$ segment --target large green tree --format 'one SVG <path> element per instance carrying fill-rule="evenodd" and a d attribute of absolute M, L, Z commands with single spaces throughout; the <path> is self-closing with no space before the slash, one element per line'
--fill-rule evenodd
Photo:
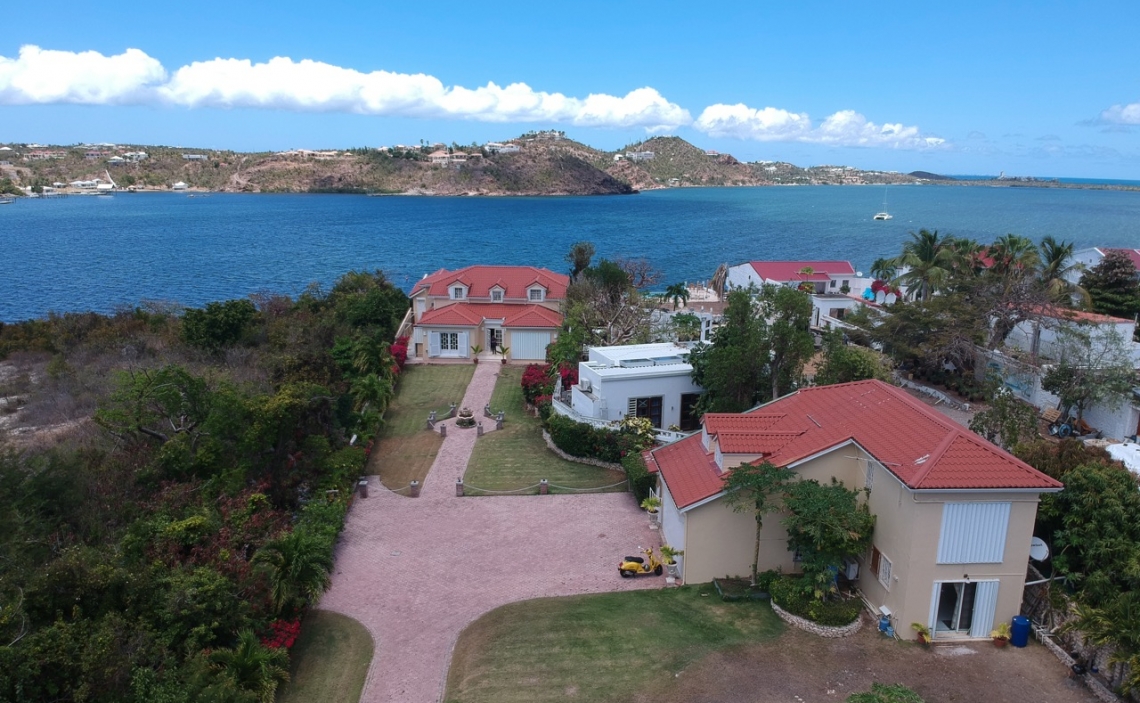
<path fill-rule="evenodd" d="M 781 522 L 787 531 L 789 550 L 800 554 L 804 586 L 811 589 L 813 598 L 821 600 L 832 591 L 834 580 L 834 569 L 840 566 L 845 558 L 864 553 L 870 545 L 875 522 L 875 518 L 865 501 L 860 501 L 860 497 L 866 495 L 866 490 L 852 490 L 833 478 L 829 484 L 821 484 L 814 480 L 801 480 L 787 484 L 783 504 L 788 514 Z"/>
<path fill-rule="evenodd" d="M 767 286 L 760 292 L 758 312 L 764 324 L 763 328 L 768 360 L 768 378 L 772 400 L 792 391 L 801 378 L 803 367 L 814 352 L 814 341 L 810 329 L 812 306 L 811 299 L 806 293 L 783 286 Z"/>
<path fill-rule="evenodd" d="M 278 612 L 289 612 L 317 599 L 330 582 L 331 556 L 326 547 L 318 537 L 307 531 L 294 530 L 265 545 L 255 554 L 253 562 L 268 578 L 269 590 L 274 606 Z"/>
<path fill-rule="evenodd" d="M 1042 388 L 1058 396 L 1066 409 L 1075 411 L 1078 419 L 1083 418 L 1084 412 L 1093 405 L 1104 404 L 1118 409 L 1131 394 L 1136 375 L 1123 337 L 1112 328 L 1082 327 L 1071 325 L 1059 329 L 1059 359 L 1046 373 L 1042 379 Z"/>
<path fill-rule="evenodd" d="M 903 250 L 897 262 L 900 268 L 905 267 L 906 271 L 898 277 L 897 281 L 907 286 L 911 297 L 920 300 L 927 300 L 947 281 L 951 274 L 954 258 L 953 250 L 947 246 L 948 237 L 940 237 L 937 231 L 922 229 L 918 233 L 910 232 L 911 239 L 904 243 Z"/>
<path fill-rule="evenodd" d="M 1132 320 L 1140 311 L 1140 278 L 1136 268 L 1126 253 L 1116 250 L 1109 250 L 1103 260 L 1083 274 L 1080 280 L 1080 286 L 1086 290 L 1092 302 L 1093 310 L 1099 313 Z"/>
<path fill-rule="evenodd" d="M 752 291 L 745 289 L 734 289 L 729 292 L 721 326 L 716 331 L 713 345 L 699 345 L 690 354 L 694 382 L 706 390 L 701 399 L 702 411 L 723 412 L 740 412 L 754 405 L 757 400 L 764 381 L 764 355 L 766 348 L 763 326 L 756 312 Z"/>
<path fill-rule="evenodd" d="M 736 512 L 751 512 L 754 516 L 756 528 L 752 574 L 752 583 L 755 585 L 759 570 L 760 547 L 764 516 L 781 508 L 783 495 L 794 476 L 794 472 L 784 467 L 779 467 L 765 461 L 759 464 L 743 464 L 731 470 L 724 478 L 724 486 L 727 504 Z"/>
<path fill-rule="evenodd" d="M 813 380 L 818 385 L 829 385 L 871 379 L 891 381 L 891 366 L 889 360 L 874 350 L 848 343 L 845 338 L 845 333 L 836 329 L 824 333 L 823 346 L 823 358 Z"/>

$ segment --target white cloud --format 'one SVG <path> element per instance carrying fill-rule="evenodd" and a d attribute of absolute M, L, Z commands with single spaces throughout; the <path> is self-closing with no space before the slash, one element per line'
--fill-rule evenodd
<path fill-rule="evenodd" d="M 1140 103 L 1133 103 L 1126 105 L 1115 105 L 1103 111 L 1100 116 L 1100 121 L 1106 123 L 1124 125 L 1140 125 Z"/>
<path fill-rule="evenodd" d="M 845 110 L 834 113 L 816 127 L 806 113 L 795 113 L 772 107 L 754 109 L 742 104 L 731 105 L 717 104 L 706 108 L 693 125 L 698 130 L 715 137 L 731 137 L 761 141 L 790 141 L 841 146 L 865 146 L 910 149 L 924 149 L 942 146 L 946 141 L 936 137 L 923 136 L 918 128 L 888 123 L 877 125 L 855 111 Z"/>
<path fill-rule="evenodd" d="M 692 123 L 691 114 L 646 86 L 621 97 L 597 93 L 578 98 L 535 90 L 520 82 L 501 87 L 493 83 L 472 89 L 445 85 L 434 76 L 377 71 L 365 73 L 316 61 L 277 57 L 263 63 L 221 58 L 193 63 L 175 70 L 169 79 L 161 64 L 137 48 L 112 57 L 93 52 L 46 51 L 34 46 L 24 46 L 15 60 L 0 56 L 0 104 L 58 103 L 65 102 L 91 104 L 160 103 L 191 107 L 239 107 L 309 111 L 347 112 L 374 115 L 464 119 L 492 122 L 552 122 L 588 127 L 645 128 L 650 131 L 667 130 Z"/>
<path fill-rule="evenodd" d="M 16 59 L 0 56 L 0 104 L 69 103 L 101 105 L 136 102 L 145 99 L 150 87 L 163 81 L 166 75 L 161 63 L 137 49 L 128 49 L 119 55 L 107 56 L 94 51 L 74 52 L 44 50 L 36 46 L 22 46 Z"/>

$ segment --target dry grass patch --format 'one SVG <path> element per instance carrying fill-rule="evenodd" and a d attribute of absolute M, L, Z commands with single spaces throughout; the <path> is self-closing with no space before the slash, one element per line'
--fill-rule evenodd
<path fill-rule="evenodd" d="M 490 403 L 493 412 L 506 411 L 504 430 L 497 430 L 482 437 L 477 441 L 463 480 L 471 489 L 469 495 L 482 495 L 475 487 L 497 491 L 511 490 L 534 485 L 544 478 L 552 484 L 573 488 L 592 488 L 612 486 L 611 491 L 626 491 L 624 472 L 605 469 L 563 460 L 548 449 L 542 437 L 542 427 L 539 419 L 525 412 L 521 381 L 523 367 L 504 366 L 497 380 Z M 569 492 L 556 487 L 551 489 L 552 493 Z"/>
<path fill-rule="evenodd" d="M 475 366 L 465 365 L 416 365 L 406 367 L 400 379 L 397 394 L 385 413 L 385 424 L 380 433 L 368 466 L 369 473 L 379 475 L 382 483 L 392 490 L 407 487 L 412 480 L 423 482 L 438 452 L 442 439 L 439 434 L 426 429 L 426 421 L 431 410 L 435 410 L 440 418 L 447 416 L 450 403 L 460 403 L 472 378 Z"/>

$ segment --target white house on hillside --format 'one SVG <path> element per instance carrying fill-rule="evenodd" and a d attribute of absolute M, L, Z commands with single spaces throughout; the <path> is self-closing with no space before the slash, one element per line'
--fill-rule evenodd
<path fill-rule="evenodd" d="M 555 410 L 580 421 L 608 422 L 619 421 L 627 416 L 650 418 L 655 428 L 662 430 L 675 426 L 686 432 L 700 428 L 693 409 L 703 390 L 692 381 L 692 367 L 688 362 L 689 348 L 671 343 L 648 344 L 590 348 L 588 361 L 579 362 L 579 383 L 571 387 L 569 406 L 564 399 L 554 404 Z"/>
<path fill-rule="evenodd" d="M 869 291 L 873 280 L 863 276 L 847 261 L 752 261 L 729 267 L 726 281 L 729 287 L 744 288 L 751 286 L 775 285 L 810 288 L 813 306 L 812 325 L 818 327 L 844 326 L 839 322 L 848 313 L 858 308 L 868 300 L 876 302 L 876 296 Z M 877 303 L 894 302 L 879 295 Z"/>

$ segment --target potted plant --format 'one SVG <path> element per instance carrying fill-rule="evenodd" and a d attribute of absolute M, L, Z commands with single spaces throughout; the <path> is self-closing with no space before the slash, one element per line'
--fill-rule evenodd
<path fill-rule="evenodd" d="M 677 550 L 668 545 L 661 545 L 660 552 L 669 575 L 675 578 L 679 578 L 679 565 L 676 560 L 677 557 L 683 556 L 685 550 Z"/>
<path fill-rule="evenodd" d="M 501 362 L 504 365 L 506 365 L 508 360 L 508 355 L 510 351 L 510 347 L 502 347 L 501 350 L 502 357 Z"/>
<path fill-rule="evenodd" d="M 478 364 L 478 356 L 483 350 L 482 345 L 472 345 L 471 350 L 474 364 Z"/>
<path fill-rule="evenodd" d="M 1011 638 L 1011 627 L 1009 623 L 1004 622 L 997 625 L 990 633 L 992 639 L 995 646 L 999 648 L 1006 646 Z"/>
<path fill-rule="evenodd" d="M 923 645 L 928 645 L 932 640 L 932 633 L 928 627 L 915 621 L 911 626 L 916 632 L 918 642 Z"/>
<path fill-rule="evenodd" d="M 649 520 L 651 529 L 657 529 L 657 515 L 661 502 L 657 496 L 650 495 L 641 502 L 641 507 L 646 510 L 649 516 Z"/>

